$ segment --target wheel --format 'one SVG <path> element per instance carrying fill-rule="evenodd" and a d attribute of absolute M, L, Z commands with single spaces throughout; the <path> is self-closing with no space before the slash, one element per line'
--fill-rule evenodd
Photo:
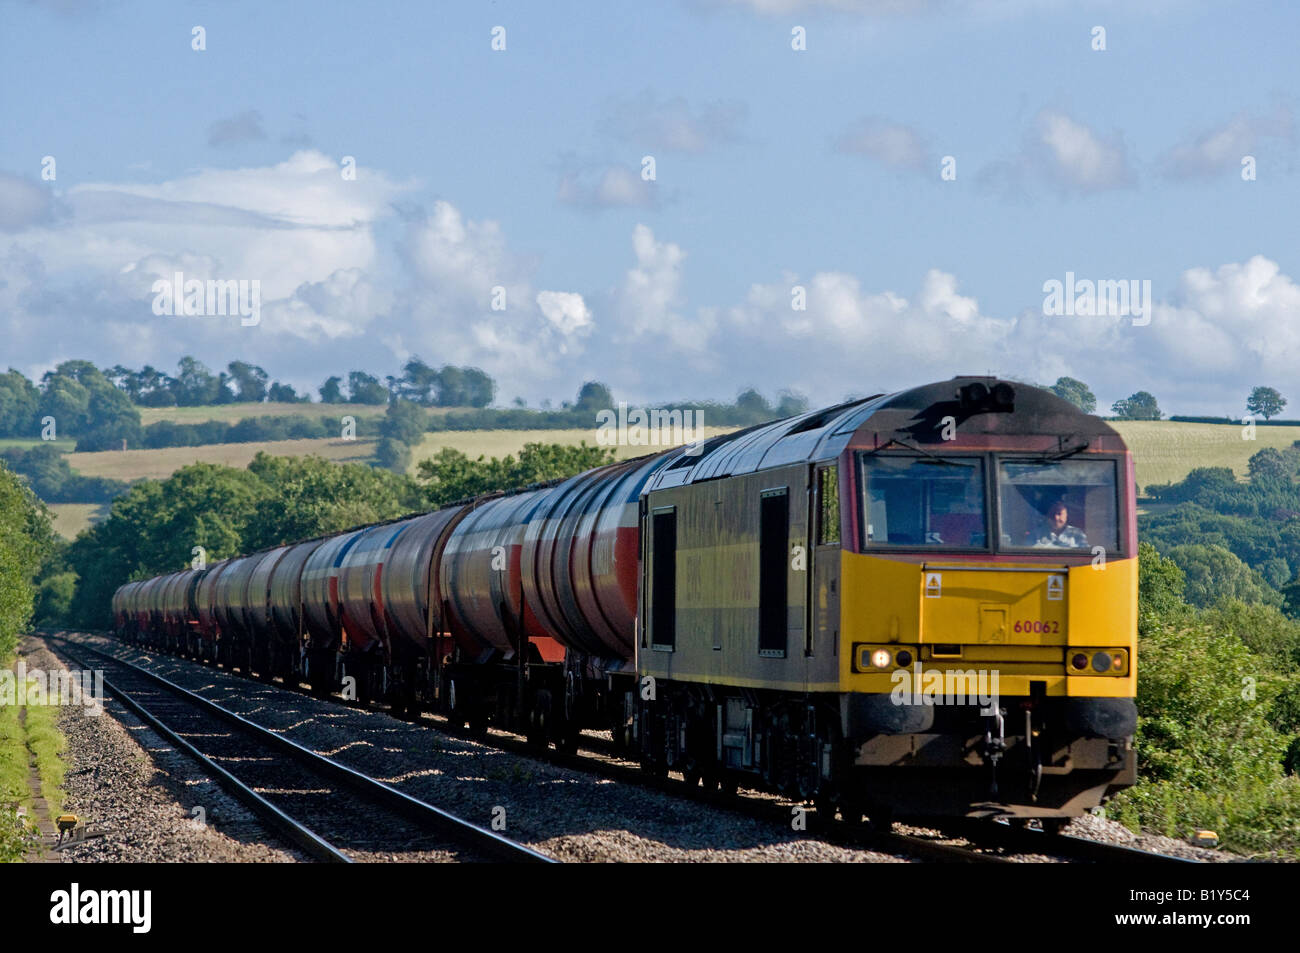
<path fill-rule="evenodd" d="M 702 772 L 696 763 L 692 762 L 690 765 L 683 769 L 683 775 L 685 783 L 687 787 L 693 789 L 699 786 L 703 776 Z"/>
<path fill-rule="evenodd" d="M 892 830 L 895 822 L 893 809 L 880 805 L 871 805 L 866 812 L 867 822 L 872 830 L 879 833 L 887 833 Z"/>
<path fill-rule="evenodd" d="M 559 753 L 569 755 L 576 753 L 578 746 L 578 732 L 576 728 L 565 726 L 556 742 L 556 748 Z"/>

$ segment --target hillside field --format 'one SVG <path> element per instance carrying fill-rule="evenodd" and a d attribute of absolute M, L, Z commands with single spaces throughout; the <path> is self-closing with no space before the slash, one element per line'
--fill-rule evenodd
<path fill-rule="evenodd" d="M 1235 424 L 1212 424 L 1163 421 L 1111 421 L 1112 425 L 1119 432 L 1134 454 L 1139 495 L 1147 485 L 1179 482 L 1195 467 L 1229 467 L 1240 477 L 1246 477 L 1248 458 L 1265 447 L 1286 448 L 1300 438 L 1300 426 L 1256 426 L 1255 440 L 1242 440 L 1243 428 Z"/>
<path fill-rule="evenodd" d="M 62 504 L 46 504 L 53 515 L 53 528 L 62 537 L 71 540 L 82 530 L 90 527 L 107 516 L 109 508 L 109 504 L 60 503 Z"/>
<path fill-rule="evenodd" d="M 260 450 L 277 456 L 303 456 L 315 454 L 337 462 L 366 462 L 374 452 L 377 441 L 370 439 L 349 440 L 324 438 L 207 445 L 201 446 L 68 454 L 68 461 L 73 470 L 85 476 L 110 478 L 127 481 L 143 478 L 162 479 L 184 466 L 194 463 L 212 463 L 241 468 L 246 467 Z"/>
<path fill-rule="evenodd" d="M 201 462 L 244 468 L 260 450 L 277 456 L 303 456 L 313 454 L 338 462 L 366 462 L 374 452 L 377 442 L 373 439 L 344 440 L 331 438 L 257 442 L 143 450 L 111 451 L 68 454 L 68 462 L 74 470 L 86 476 L 107 477 L 127 481 L 142 478 L 162 479 L 185 465 Z M 526 443 L 595 444 L 595 431 L 590 429 L 524 431 L 514 430 L 448 431 L 425 434 L 421 443 L 413 449 L 411 472 L 415 473 L 415 464 L 446 447 L 455 447 L 473 459 L 479 456 L 497 457 L 518 453 Z M 617 459 L 645 455 L 655 447 L 617 447 Z M 705 436 L 713 436 L 729 429 L 704 427 Z"/>

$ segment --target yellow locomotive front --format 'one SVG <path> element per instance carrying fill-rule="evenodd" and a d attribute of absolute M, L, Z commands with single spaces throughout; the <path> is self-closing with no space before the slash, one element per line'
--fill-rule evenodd
<path fill-rule="evenodd" d="M 1047 824 L 1082 813 L 1135 779 L 1137 563 L 1132 459 L 1114 428 L 1044 391 L 986 379 L 958 379 L 951 400 L 918 400 L 873 414 L 854 435 L 837 460 L 835 488 L 840 522 L 839 573 L 820 573 L 814 600 L 823 619 L 837 618 L 843 735 L 852 758 L 850 788 L 882 811 L 1040 817 Z M 830 506 L 828 480 L 819 481 L 823 519 Z"/>

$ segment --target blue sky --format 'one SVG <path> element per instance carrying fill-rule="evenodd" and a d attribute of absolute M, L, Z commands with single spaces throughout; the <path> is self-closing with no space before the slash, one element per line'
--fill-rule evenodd
<path fill-rule="evenodd" d="M 600 378 L 626 399 L 732 398 L 741 387 L 796 388 L 820 403 L 953 375 L 991 371 L 1044 382 L 1066 373 L 1089 382 L 1104 404 L 1146 388 L 1174 412 L 1239 412 L 1251 385 L 1294 386 L 1300 356 L 1295 132 L 1300 14 L 1292 4 L 1179 2 L 689 0 L 659 3 L 175 3 L 0 0 L 0 321 L 6 362 L 33 376 L 69 357 L 170 369 L 187 352 L 215 367 L 244 358 L 301 387 L 353 368 L 394 374 L 406 358 L 481 365 L 499 379 L 499 401 L 571 398 L 583 379 Z M 181 268 L 187 277 L 260 281 L 260 323 L 249 328 L 230 316 L 154 315 L 151 282 Z M 1153 321 L 1137 327 L 1127 315 L 1044 316 L 1043 283 L 1071 272 L 1093 280 L 1149 279 Z M 793 287 L 806 288 L 807 310 L 791 309 Z M 792 28 L 806 29 L 806 51 L 791 49 Z M 506 288 L 506 310 L 491 310 L 494 286 Z M 640 177 L 645 155 L 655 157 L 655 182 Z M 206 50 L 192 50 L 192 27 L 204 27 Z M 940 177 L 943 156 L 955 159 L 956 180 Z M 352 155 L 357 179 L 343 179 L 338 164 Z M 1256 179 L 1242 180 L 1244 155 L 1255 157 Z M 496 25 L 505 27 L 505 51 L 490 48 Z M 43 157 L 56 159 L 56 179 L 42 179 Z M 1105 51 L 1093 50 L 1093 27 L 1105 27 Z"/>

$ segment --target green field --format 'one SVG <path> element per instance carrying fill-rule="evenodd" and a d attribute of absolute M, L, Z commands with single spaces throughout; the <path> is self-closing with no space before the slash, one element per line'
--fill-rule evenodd
<path fill-rule="evenodd" d="M 190 424 L 216 420 L 232 424 L 244 419 L 265 416 L 302 416 L 312 418 L 328 417 L 335 418 L 345 415 L 379 418 L 383 416 L 386 408 L 380 405 L 350 404 L 250 402 L 186 407 L 139 407 L 142 426 L 161 421 Z"/>
<path fill-rule="evenodd" d="M 1242 440 L 1243 428 L 1239 425 L 1172 422 L 1168 421 L 1115 421 L 1111 423 L 1122 436 L 1134 455 L 1138 487 L 1181 481 L 1194 467 L 1229 467 L 1240 477 L 1246 476 L 1249 457 L 1265 447 L 1285 448 L 1300 438 L 1300 426 L 1256 426 L 1254 440 Z"/>
<path fill-rule="evenodd" d="M 74 449 L 76 441 L 70 438 L 62 438 L 51 441 L 44 441 L 38 438 L 0 438 L 0 451 L 13 447 L 17 447 L 26 450 L 47 443 L 52 444 L 59 449 L 65 452 L 70 452 Z"/>
<path fill-rule="evenodd" d="M 141 478 L 162 479 L 184 466 L 200 462 L 221 464 L 241 468 L 246 467 L 260 450 L 276 456 L 302 456 L 314 454 L 339 462 L 365 462 L 373 455 L 377 441 L 370 439 L 345 440 L 334 438 L 323 438 L 226 444 L 144 450 L 110 451 L 69 454 L 68 461 L 73 470 L 86 476 L 111 478 L 128 481 Z"/>
<path fill-rule="evenodd" d="M 595 429 L 567 429 L 526 431 L 508 430 L 449 431 L 425 434 L 421 443 L 412 449 L 412 474 L 418 461 L 431 457 L 443 448 L 451 447 L 460 450 L 472 459 L 479 456 L 502 457 L 508 454 L 517 454 L 526 443 L 553 443 L 576 445 L 585 442 L 590 445 L 597 445 Z M 615 458 L 621 460 L 645 455 L 664 448 L 645 446 L 616 446 Z M 706 426 L 701 429 L 705 438 L 728 432 L 736 428 Z"/>
<path fill-rule="evenodd" d="M 73 539 L 82 530 L 88 528 L 106 517 L 109 509 L 109 504 L 57 503 L 47 505 L 53 515 L 53 525 L 56 532 L 65 539 Z"/>
<path fill-rule="evenodd" d="M 189 463 L 204 462 L 244 468 L 260 450 L 277 456 L 301 456 L 314 454 L 339 462 L 367 462 L 374 452 L 377 442 L 373 439 L 301 439 L 293 440 L 210 445 L 206 446 L 68 454 L 69 465 L 84 476 L 105 477 L 127 481 L 142 478 L 162 479 Z M 420 460 L 430 457 L 443 448 L 454 447 L 474 459 L 479 456 L 498 457 L 518 453 L 526 443 L 596 444 L 595 431 L 591 429 L 523 431 L 519 430 L 446 431 L 425 434 L 422 442 L 412 450 L 412 474 Z M 617 448 L 617 460 L 640 456 L 657 448 L 627 446 Z M 713 436 L 730 428 L 706 428 L 704 436 Z"/>

